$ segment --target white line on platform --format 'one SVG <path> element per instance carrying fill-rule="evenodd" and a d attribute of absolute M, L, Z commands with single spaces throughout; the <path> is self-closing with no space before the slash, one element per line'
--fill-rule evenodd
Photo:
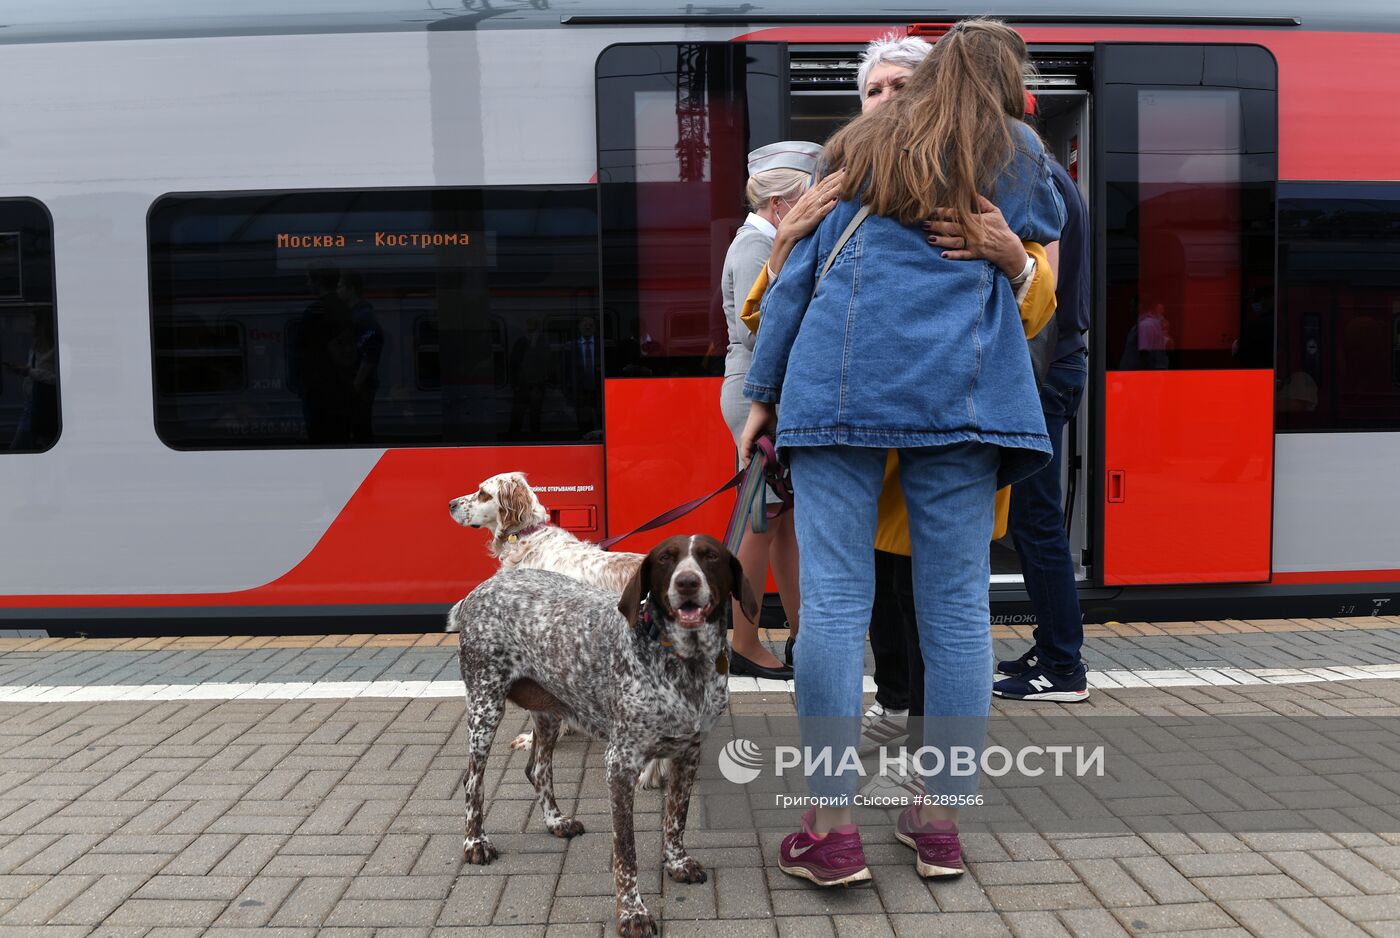
<path fill-rule="evenodd" d="M 367 682 L 221 683 L 126 685 L 0 685 L 0 704 L 130 701 L 261 700 L 380 698 L 408 699 L 461 697 L 461 681 L 407 681 L 388 680 Z M 1332 682 L 1400 678 L 1400 665 L 1381 665 L 1294 669 L 1258 669 L 1212 668 L 1161 670 L 1131 670 L 1113 669 L 1088 672 L 1089 687 L 1096 689 L 1172 688 Z M 793 682 L 732 676 L 729 680 L 731 693 L 792 693 Z M 876 690 L 872 677 L 862 679 L 865 694 Z"/>

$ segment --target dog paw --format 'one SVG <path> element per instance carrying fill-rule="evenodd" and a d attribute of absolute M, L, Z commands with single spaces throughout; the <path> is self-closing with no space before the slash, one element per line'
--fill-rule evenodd
<path fill-rule="evenodd" d="M 514 750 L 527 750 L 531 748 L 533 744 L 533 731 L 527 731 L 518 735 L 511 741 L 510 748 Z"/>
<path fill-rule="evenodd" d="M 575 818 L 563 818 L 547 826 L 549 832 L 556 837 L 567 839 L 582 835 L 585 831 L 583 824 Z"/>
<path fill-rule="evenodd" d="M 644 909 L 619 916 L 618 927 L 618 935 L 622 938 L 654 938 L 658 934 L 656 920 L 650 913 Z"/>
<path fill-rule="evenodd" d="M 693 857 L 687 856 L 678 862 L 666 864 L 666 872 L 673 881 L 684 883 L 701 883 L 707 881 L 707 874 L 702 864 Z"/>
<path fill-rule="evenodd" d="M 499 856 L 499 852 L 489 840 L 483 837 L 479 839 L 465 839 L 463 846 L 463 856 L 466 863 L 477 865 L 487 865 Z"/>

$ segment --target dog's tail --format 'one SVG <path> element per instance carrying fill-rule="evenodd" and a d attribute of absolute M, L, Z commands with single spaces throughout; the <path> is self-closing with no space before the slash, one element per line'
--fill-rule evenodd
<path fill-rule="evenodd" d="M 455 633 L 462 631 L 462 624 L 458 614 L 463 601 L 458 601 L 450 610 L 447 617 L 447 622 L 444 631 L 448 633 Z"/>

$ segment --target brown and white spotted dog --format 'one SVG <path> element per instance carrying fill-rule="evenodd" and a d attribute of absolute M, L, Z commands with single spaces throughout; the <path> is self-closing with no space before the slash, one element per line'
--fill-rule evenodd
<path fill-rule="evenodd" d="M 686 850 L 682 839 L 702 742 L 728 705 L 728 644 L 726 630 L 731 597 L 739 599 L 746 614 L 757 615 L 757 602 L 737 560 L 714 537 L 669 537 L 648 554 L 621 596 L 556 573 L 526 569 L 502 571 L 481 584 L 449 612 L 449 630 L 460 630 L 460 660 L 467 701 L 470 752 L 464 781 L 466 806 L 463 852 L 467 863 L 486 864 L 499 855 L 483 831 L 483 780 L 488 752 L 508 699 L 533 712 L 535 735 L 525 773 L 537 791 L 547 830 L 559 837 L 572 837 L 584 832 L 581 823 L 560 813 L 552 788 L 552 755 L 562 718 L 606 742 L 605 765 L 613 818 L 613 858 L 619 934 L 631 938 L 656 934 L 656 923 L 639 896 L 633 819 L 634 791 L 645 762 L 664 755 L 672 760 L 663 819 L 664 869 L 677 882 L 704 882 L 706 871 Z"/>

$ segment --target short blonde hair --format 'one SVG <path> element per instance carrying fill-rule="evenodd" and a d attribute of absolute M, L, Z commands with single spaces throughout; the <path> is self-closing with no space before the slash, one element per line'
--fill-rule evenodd
<path fill-rule="evenodd" d="M 810 174 L 792 168 L 776 168 L 755 173 L 749 177 L 745 190 L 745 196 L 751 210 L 757 211 L 772 197 L 788 199 L 794 198 L 807 188 L 811 180 Z"/>

